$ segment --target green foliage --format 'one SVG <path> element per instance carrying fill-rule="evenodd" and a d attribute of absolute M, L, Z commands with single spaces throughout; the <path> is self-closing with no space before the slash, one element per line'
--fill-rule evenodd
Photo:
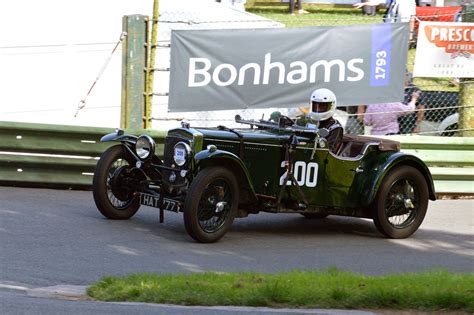
<path fill-rule="evenodd" d="M 124 277 L 107 277 L 88 288 L 88 294 L 95 299 L 106 301 L 125 301 L 178 304 L 185 305 L 226 305 L 304 308 L 324 308 L 405 309 L 432 311 L 449 310 L 474 311 L 474 273 L 466 274 L 456 274 L 440 270 L 421 273 L 397 274 L 382 276 L 368 276 L 341 271 L 335 268 L 331 268 L 325 272 L 313 271 L 295 271 L 277 274 L 239 273 L 214 273 L 210 272 L 178 275 L 136 274 Z"/>
<path fill-rule="evenodd" d="M 256 6 L 247 8 L 248 12 L 283 23 L 287 27 L 320 26 L 327 26 L 342 25 L 355 24 L 378 23 L 382 23 L 382 15 L 368 17 L 362 15 L 360 10 L 349 8 L 324 8 L 312 6 L 305 6 L 304 8 L 307 14 L 288 14 L 288 5 L 284 6 L 260 6 L 262 7 Z"/>

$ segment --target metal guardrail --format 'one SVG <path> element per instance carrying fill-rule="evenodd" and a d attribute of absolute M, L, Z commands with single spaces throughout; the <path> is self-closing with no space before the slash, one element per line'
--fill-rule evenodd
<path fill-rule="evenodd" d="M 112 128 L 83 127 L 9 122 L 0 122 L 0 184 L 12 186 L 69 188 L 90 189 L 95 166 L 99 157 L 112 143 L 101 143 L 100 139 L 103 135 L 113 132 Z M 416 155 L 426 162 L 430 168 L 434 179 L 437 193 L 443 195 L 447 194 L 474 195 L 474 138 L 444 137 L 416 136 L 392 136 L 390 138 L 401 142 L 402 151 Z M 150 130 L 139 130 L 125 129 L 126 133 L 138 135 L 145 132 L 154 138 L 157 144 L 157 152 L 163 152 L 165 132 Z"/>
<path fill-rule="evenodd" d="M 474 137 L 445 137 L 423 136 L 392 136 L 390 138 L 401 142 L 401 150 L 419 157 L 428 165 L 433 177 L 436 191 L 438 195 L 443 196 L 447 195 L 470 196 L 474 196 Z"/>
<path fill-rule="evenodd" d="M 84 127 L 27 123 L 5 122 L 0 122 L 0 184 L 12 186 L 41 187 L 91 189 L 92 177 L 96 163 L 102 152 L 114 143 L 101 143 L 100 138 L 104 135 L 115 131 L 111 128 Z M 157 151 L 162 153 L 165 133 L 151 130 L 145 131 L 157 141 Z M 142 134 L 144 130 L 125 129 L 125 133 L 136 134 Z"/>

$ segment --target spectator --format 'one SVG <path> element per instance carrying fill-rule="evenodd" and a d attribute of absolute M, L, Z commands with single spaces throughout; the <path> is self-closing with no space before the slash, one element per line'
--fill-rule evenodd
<path fill-rule="evenodd" d="M 400 129 L 400 134 L 420 133 L 420 126 L 424 118 L 424 111 L 425 107 L 423 101 L 423 95 L 421 91 L 418 87 L 413 84 L 411 73 L 407 73 L 405 77 L 405 97 L 403 103 L 407 105 L 410 101 L 413 93 L 417 93 L 419 96 L 416 103 L 416 112 L 398 118 Z"/>
<path fill-rule="evenodd" d="M 245 8 L 246 0 L 217 0 L 217 2 L 219 2 L 225 5 L 230 6 L 240 11 L 245 11 Z"/>
<path fill-rule="evenodd" d="M 309 12 L 304 10 L 302 4 L 303 0 L 289 0 L 289 13 L 293 15 L 294 15 L 295 8 L 297 10 L 298 14 L 308 14 Z"/>
<path fill-rule="evenodd" d="M 357 8 L 362 8 L 366 6 L 376 6 L 385 3 L 387 4 L 387 9 L 384 15 L 384 22 L 408 22 L 412 20 L 412 17 L 416 15 L 416 0 L 370 0 L 368 1 L 360 2 L 352 5 Z"/>
<path fill-rule="evenodd" d="M 370 5 L 365 5 L 367 6 L 362 6 L 362 13 L 365 15 L 372 16 L 376 15 L 376 6 Z M 361 2 L 365 3 L 371 1 L 369 0 L 364 0 Z"/>
<path fill-rule="evenodd" d="M 409 103 L 407 105 L 399 102 L 395 103 L 371 104 L 366 107 L 364 118 L 365 125 L 372 127 L 371 132 L 372 135 L 392 135 L 400 133 L 398 117 L 406 115 L 415 110 L 415 105 L 419 97 L 419 92 L 414 92 Z"/>
<path fill-rule="evenodd" d="M 410 41 L 412 41 L 414 37 L 415 20 L 414 18 L 416 15 L 416 0 L 369 0 L 369 1 L 357 3 L 352 6 L 358 8 L 362 8 L 366 6 L 376 6 L 380 4 L 387 3 L 387 7 L 386 11 L 384 15 L 384 23 L 405 22 L 410 22 Z"/>

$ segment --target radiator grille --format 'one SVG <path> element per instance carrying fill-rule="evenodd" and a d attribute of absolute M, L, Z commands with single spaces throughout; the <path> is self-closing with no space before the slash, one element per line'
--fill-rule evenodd
<path fill-rule="evenodd" d="M 184 137 L 180 136 L 170 136 L 170 135 L 165 138 L 164 160 L 165 167 L 166 166 L 170 166 L 174 163 L 173 158 L 174 150 L 174 146 L 179 142 L 184 142 L 191 146 L 191 139 L 189 138 Z"/>

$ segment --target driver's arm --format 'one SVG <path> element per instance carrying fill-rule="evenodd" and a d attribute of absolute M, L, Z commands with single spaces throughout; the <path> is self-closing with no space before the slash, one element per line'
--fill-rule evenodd
<path fill-rule="evenodd" d="M 331 152 L 336 153 L 338 150 L 342 142 L 343 132 L 343 127 L 332 129 L 326 139 L 328 143 L 328 147 Z"/>

